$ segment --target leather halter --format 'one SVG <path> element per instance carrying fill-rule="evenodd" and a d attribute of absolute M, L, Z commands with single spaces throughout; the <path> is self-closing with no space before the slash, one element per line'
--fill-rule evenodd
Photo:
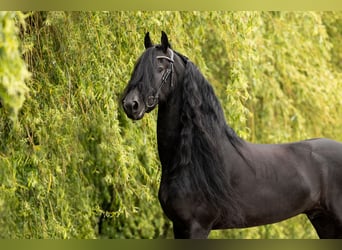
<path fill-rule="evenodd" d="M 165 59 L 169 61 L 170 62 L 169 66 L 164 73 L 161 78 L 161 83 L 158 88 L 156 94 L 153 96 L 149 96 L 147 100 L 146 106 L 149 108 L 155 107 L 154 106 L 158 103 L 161 90 L 163 86 L 171 75 L 171 79 L 170 84 L 172 88 L 173 84 L 173 79 L 172 75 L 173 71 L 174 55 L 174 52 L 170 49 L 168 47 L 168 51 L 170 52 L 170 57 L 164 56 L 158 56 L 155 58 L 160 59 Z"/>

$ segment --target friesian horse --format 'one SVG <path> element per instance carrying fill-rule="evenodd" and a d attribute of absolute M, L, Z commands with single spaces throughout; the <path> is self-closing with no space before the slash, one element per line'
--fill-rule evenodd
<path fill-rule="evenodd" d="M 199 70 L 188 58 L 172 49 L 166 34 L 162 31 L 161 44 L 154 46 L 147 32 L 144 39 L 145 50 L 136 63 L 130 80 L 123 94 L 122 105 L 127 116 L 134 120 L 139 120 L 158 105 L 157 136 L 159 156 L 162 168 L 160 187 L 158 196 L 162 208 L 168 218 L 173 222 L 174 238 L 207 238 L 212 229 L 244 228 L 278 222 L 302 213 L 306 214 L 316 230 L 319 238 L 342 238 L 342 143 L 327 139 L 315 139 L 283 144 L 252 144 L 240 138 L 226 122 L 223 111 L 212 87 Z"/>

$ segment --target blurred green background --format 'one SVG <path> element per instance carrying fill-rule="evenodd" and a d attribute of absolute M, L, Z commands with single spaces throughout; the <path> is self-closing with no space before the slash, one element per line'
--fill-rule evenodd
<path fill-rule="evenodd" d="M 172 225 L 164 216 L 157 198 L 161 170 L 156 146 L 156 110 L 136 123 L 128 119 L 119 105 L 122 92 L 128 81 L 135 62 L 144 49 L 143 40 L 145 32 L 149 31 L 155 42 L 159 42 L 161 29 L 166 31 L 174 48 L 194 61 L 214 87 L 224 109 L 227 120 L 240 136 L 249 141 L 261 143 L 279 143 L 317 137 L 326 137 L 342 141 L 342 12 L 217 12 L 117 11 L 108 12 L 0 12 L 0 206 L 0 238 L 18 239 L 27 238 L 73 239 L 96 238 L 172 238 Z M 210 238 L 296 238 L 317 238 L 315 231 L 304 215 L 280 223 L 247 229 L 211 231 Z"/>

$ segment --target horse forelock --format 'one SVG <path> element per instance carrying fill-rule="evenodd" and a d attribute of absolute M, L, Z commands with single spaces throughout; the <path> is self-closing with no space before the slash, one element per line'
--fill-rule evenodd
<path fill-rule="evenodd" d="M 139 58 L 135 64 L 134 68 L 131 75 L 127 88 L 127 90 L 137 87 L 142 94 L 149 90 L 150 84 L 152 80 L 153 82 L 153 74 L 152 74 L 155 63 L 154 59 L 155 57 L 155 51 L 153 47 L 145 50 L 144 52 Z"/>

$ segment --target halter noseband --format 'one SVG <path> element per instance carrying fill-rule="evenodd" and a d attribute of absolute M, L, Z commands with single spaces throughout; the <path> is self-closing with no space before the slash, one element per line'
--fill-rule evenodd
<path fill-rule="evenodd" d="M 172 88 L 173 86 L 173 79 L 172 75 L 173 71 L 174 55 L 174 52 L 170 49 L 168 47 L 168 51 L 170 51 L 170 57 L 164 56 L 157 56 L 156 59 L 165 59 L 169 61 L 170 62 L 169 66 L 166 70 L 162 76 L 161 81 L 161 83 L 155 95 L 153 96 L 149 96 L 146 104 L 148 108 L 150 108 L 154 107 L 157 103 L 159 99 L 159 95 L 161 90 L 163 86 L 171 75 L 171 79 L 170 83 Z"/>

